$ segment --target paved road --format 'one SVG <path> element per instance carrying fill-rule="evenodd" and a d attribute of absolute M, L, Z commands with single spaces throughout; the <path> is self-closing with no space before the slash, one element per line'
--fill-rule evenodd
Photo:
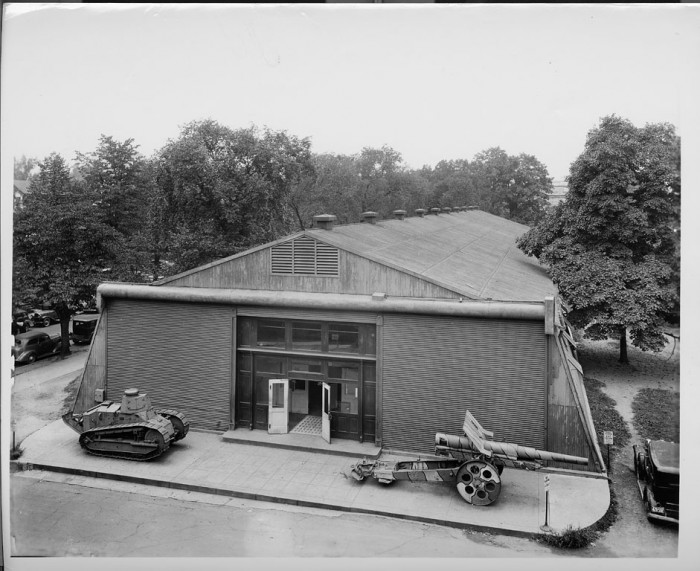
<path fill-rule="evenodd" d="M 87 478 L 81 479 L 43 472 L 25 472 L 11 475 L 11 551 L 14 556 L 65 556 L 88 557 L 96 556 L 177 557 L 430 557 L 556 557 L 548 548 L 525 539 L 470 532 L 437 526 L 373 516 L 336 512 L 123 484 L 124 492 L 107 489 L 112 483 Z"/>
<path fill-rule="evenodd" d="M 65 359 L 55 356 L 40 360 L 31 365 L 16 366 L 12 389 L 12 418 L 15 443 L 21 443 L 26 437 L 60 417 L 64 407 L 64 401 L 70 395 L 66 391 L 71 382 L 81 373 L 88 353 L 86 346 L 76 348 L 72 347 L 72 354 Z"/>

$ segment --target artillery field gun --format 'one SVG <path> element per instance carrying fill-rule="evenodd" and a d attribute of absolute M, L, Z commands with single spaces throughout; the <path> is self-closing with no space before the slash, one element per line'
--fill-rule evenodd
<path fill-rule="evenodd" d="M 74 414 L 72 410 L 62 416 L 64 422 L 80 434 L 79 441 L 82 448 L 95 455 L 134 460 L 148 460 L 161 455 L 172 443 L 185 437 L 189 429 L 189 422 L 183 413 L 172 410 L 157 410 L 153 408 L 147 394 L 141 393 L 135 387 L 125 390 L 121 403 L 105 401 L 81 414 Z"/>
<path fill-rule="evenodd" d="M 544 460 L 584 465 L 588 464 L 588 458 L 559 454 L 513 444 L 492 441 L 493 433 L 484 429 L 467 410 L 463 427 L 465 436 L 460 436 L 437 433 L 435 437 L 435 455 L 448 457 L 443 460 L 410 460 L 393 463 L 363 460 L 352 466 L 351 475 L 360 482 L 370 475 L 383 484 L 389 484 L 397 480 L 440 482 L 455 483 L 460 496 L 468 503 L 476 505 L 489 505 L 497 500 L 501 489 L 501 474 L 505 466 L 533 470 L 541 468 Z"/>

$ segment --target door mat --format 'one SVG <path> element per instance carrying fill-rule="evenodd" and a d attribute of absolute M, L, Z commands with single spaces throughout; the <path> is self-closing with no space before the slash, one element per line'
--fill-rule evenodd
<path fill-rule="evenodd" d="M 308 415 L 302 420 L 292 429 L 290 433 L 295 434 L 315 434 L 320 435 L 322 430 L 322 422 L 321 417 L 313 416 Z"/>

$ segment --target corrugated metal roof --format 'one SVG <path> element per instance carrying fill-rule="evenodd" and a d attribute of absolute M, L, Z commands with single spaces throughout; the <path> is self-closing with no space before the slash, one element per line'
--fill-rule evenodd
<path fill-rule="evenodd" d="M 546 296 L 556 294 L 556 289 L 546 272 L 534 258 L 529 258 L 516 247 L 516 239 L 527 231 L 529 227 L 477 210 L 461 212 L 379 221 L 375 224 L 363 223 L 335 226 L 331 231 L 318 229 L 308 230 L 304 233 L 324 242 L 380 263 L 414 274 L 473 299 L 489 299 L 503 301 L 542 301 Z"/>

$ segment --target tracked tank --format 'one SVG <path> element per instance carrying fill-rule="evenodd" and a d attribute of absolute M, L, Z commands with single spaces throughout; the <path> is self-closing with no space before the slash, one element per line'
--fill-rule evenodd
<path fill-rule="evenodd" d="M 148 395 L 135 388 L 125 390 L 120 403 L 105 401 L 81 414 L 75 414 L 71 411 L 63 415 L 63 421 L 80 434 L 79 443 L 89 453 L 100 456 L 134 460 L 148 460 L 158 457 L 169 448 L 171 444 L 185 437 L 189 429 L 189 422 L 183 413 L 173 410 L 157 410 L 152 406 Z"/>

